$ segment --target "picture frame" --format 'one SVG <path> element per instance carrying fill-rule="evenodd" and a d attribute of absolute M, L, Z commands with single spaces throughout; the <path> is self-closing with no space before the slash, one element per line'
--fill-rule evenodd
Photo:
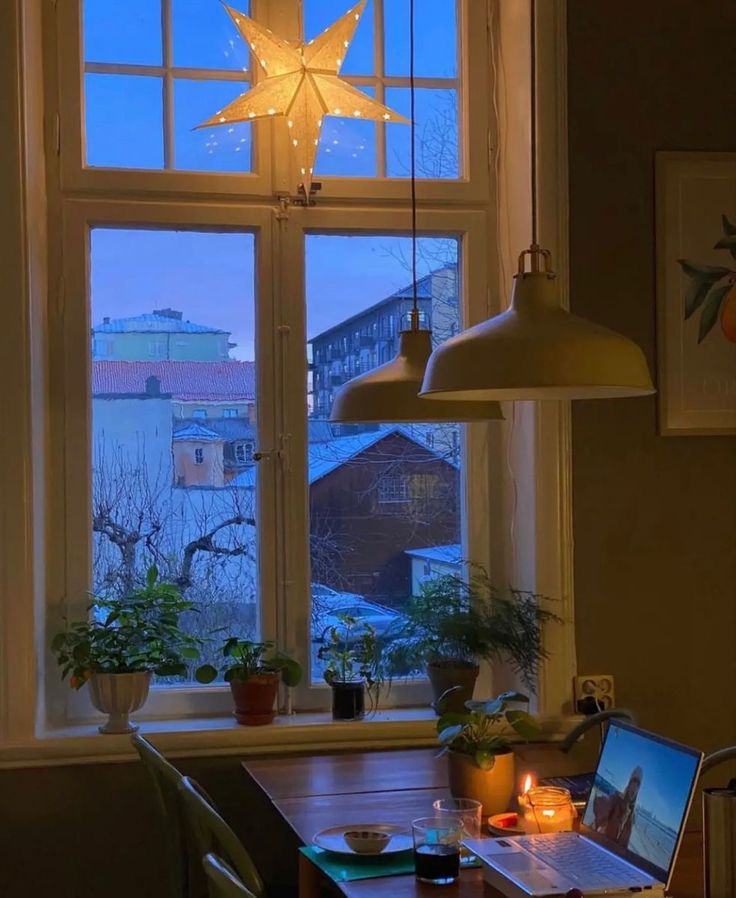
<path fill-rule="evenodd" d="M 658 417 L 661 436 L 686 435 L 736 435 L 736 153 L 686 152 L 657 152 L 655 159 L 657 297 Z"/>

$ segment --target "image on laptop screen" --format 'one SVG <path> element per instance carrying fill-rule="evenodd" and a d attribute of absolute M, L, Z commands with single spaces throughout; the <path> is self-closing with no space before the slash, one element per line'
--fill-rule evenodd
<path fill-rule="evenodd" d="M 598 764 L 593 786 L 583 817 L 583 824 L 591 830 L 614 842 L 618 847 L 635 855 L 667 874 L 670 868 L 687 811 L 694 780 L 698 772 L 701 758 L 700 753 L 613 722 L 609 729 Z"/>

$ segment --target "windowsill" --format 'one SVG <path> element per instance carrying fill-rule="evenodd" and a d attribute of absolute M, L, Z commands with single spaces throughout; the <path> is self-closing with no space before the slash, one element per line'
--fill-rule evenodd
<path fill-rule="evenodd" d="M 214 756 L 292 753 L 314 751 L 358 750 L 407 747 L 436 746 L 435 715 L 431 709 L 414 707 L 380 711 L 361 721 L 333 721 L 328 712 L 303 713 L 277 717 L 271 725 L 252 727 L 238 725 L 231 716 L 141 721 L 139 733 L 152 739 L 163 752 L 171 756 Z M 133 761 L 137 757 L 130 743 L 129 735 L 101 735 L 96 724 L 88 724 L 46 730 L 34 740 L 0 746 L 0 768 L 12 768 Z M 543 721 L 543 741 L 557 742 L 580 718 L 549 717 Z"/>

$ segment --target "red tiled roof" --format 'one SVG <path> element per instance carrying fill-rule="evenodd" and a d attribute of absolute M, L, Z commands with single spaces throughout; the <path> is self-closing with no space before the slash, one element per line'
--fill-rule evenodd
<path fill-rule="evenodd" d="M 112 361 L 94 360 L 92 364 L 93 395 L 106 394 L 138 394 L 146 392 L 146 379 L 152 375 L 160 379 L 162 393 L 170 393 L 176 400 L 188 401 L 255 400 L 255 364 L 251 361 L 208 362 L 204 361 Z"/>

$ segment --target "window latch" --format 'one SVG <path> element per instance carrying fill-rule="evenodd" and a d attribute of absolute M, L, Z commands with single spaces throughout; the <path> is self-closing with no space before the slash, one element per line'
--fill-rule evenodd
<path fill-rule="evenodd" d="M 273 458 L 282 458 L 284 453 L 282 449 L 278 449 L 276 450 L 269 450 L 255 451 L 252 456 L 254 461 L 258 462 L 271 460 Z"/>

